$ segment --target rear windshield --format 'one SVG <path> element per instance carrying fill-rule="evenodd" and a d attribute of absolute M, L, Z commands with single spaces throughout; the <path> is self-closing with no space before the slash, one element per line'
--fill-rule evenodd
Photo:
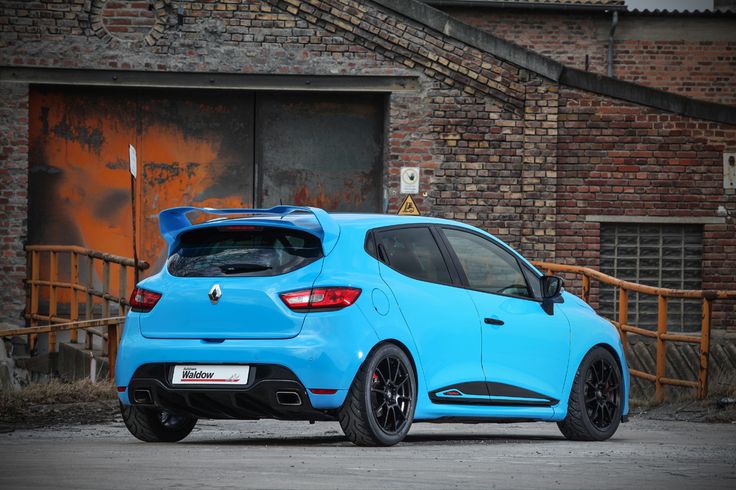
<path fill-rule="evenodd" d="M 287 273 L 307 265 L 319 259 L 322 255 L 321 241 L 317 237 L 308 233 L 283 228 L 252 226 L 229 225 L 227 226 L 202 228 L 186 232 L 180 236 L 178 244 L 166 263 L 170 274 L 181 277 L 259 276 L 269 276 Z"/>

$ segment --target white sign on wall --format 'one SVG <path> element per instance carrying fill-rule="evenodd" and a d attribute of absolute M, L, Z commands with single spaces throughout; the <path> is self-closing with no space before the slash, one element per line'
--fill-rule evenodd
<path fill-rule="evenodd" d="M 420 175 L 418 167 L 401 167 L 400 176 L 401 181 L 400 188 L 400 194 L 415 194 L 419 193 L 419 177 Z"/>

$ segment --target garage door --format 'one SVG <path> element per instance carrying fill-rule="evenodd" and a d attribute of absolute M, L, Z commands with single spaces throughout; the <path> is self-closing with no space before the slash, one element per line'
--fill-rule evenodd
<path fill-rule="evenodd" d="M 258 191 L 263 206 L 270 206 L 285 203 L 307 204 L 331 210 L 374 212 L 379 211 L 382 198 L 383 105 L 379 97 L 366 95 L 340 94 L 332 95 L 275 93 L 258 95 L 256 99 L 256 158 L 259 180 Z"/>
<path fill-rule="evenodd" d="M 232 207 L 269 206 L 281 203 L 317 206 L 340 211 L 381 211 L 384 95 L 305 93 L 256 93 L 241 91 L 195 91 L 43 86 L 31 89 L 29 168 L 29 244 L 74 244 L 125 256 L 132 256 L 130 190 L 127 155 L 130 142 L 137 147 L 139 163 L 138 201 L 139 255 L 160 267 L 164 257 L 164 245 L 158 234 L 157 214 L 161 209 L 181 205 Z"/>

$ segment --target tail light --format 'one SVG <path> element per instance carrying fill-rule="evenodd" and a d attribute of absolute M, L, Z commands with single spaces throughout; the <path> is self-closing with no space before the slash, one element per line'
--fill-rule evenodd
<path fill-rule="evenodd" d="M 280 294 L 282 301 L 291 309 L 296 311 L 311 310 L 334 310 L 343 308 L 351 305 L 357 300 L 361 293 L 361 289 L 357 288 L 343 287 L 322 287 L 289 292 Z"/>
<path fill-rule="evenodd" d="M 132 293 L 129 302 L 132 309 L 139 312 L 147 312 L 153 309 L 162 296 L 160 293 L 150 291 L 139 287 L 135 287 Z"/>

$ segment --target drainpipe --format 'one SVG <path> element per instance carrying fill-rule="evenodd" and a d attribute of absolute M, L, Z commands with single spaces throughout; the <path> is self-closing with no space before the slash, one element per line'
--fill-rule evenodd
<path fill-rule="evenodd" d="M 615 33 L 618 23 L 618 11 L 613 11 L 612 18 L 612 22 L 611 27 L 609 32 L 608 47 L 608 71 L 607 73 L 609 77 L 613 77 L 613 66 L 614 44 L 614 37 Z"/>

